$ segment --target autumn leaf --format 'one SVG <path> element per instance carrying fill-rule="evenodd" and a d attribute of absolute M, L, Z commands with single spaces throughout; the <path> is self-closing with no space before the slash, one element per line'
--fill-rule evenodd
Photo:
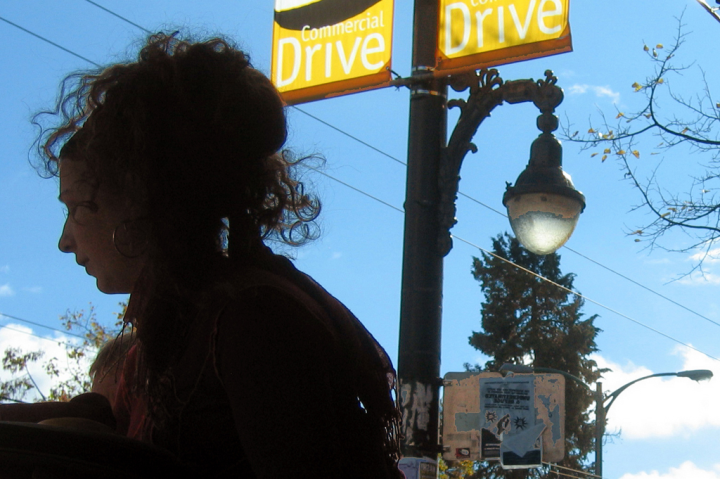
<path fill-rule="evenodd" d="M 648 119 L 652 118 L 652 114 L 650 113 L 643 115 Z"/>
<path fill-rule="evenodd" d="M 654 48 L 652 53 L 653 57 L 657 58 L 658 56 L 658 55 L 655 49 Z"/>
<path fill-rule="evenodd" d="M 643 50 L 647 52 L 648 50 L 649 52 L 649 47 L 646 45 L 644 45 Z"/>
<path fill-rule="evenodd" d="M 685 128 L 681 131 L 681 134 L 684 134 L 688 132 L 689 130 L 689 128 L 687 127 Z"/>
<path fill-rule="evenodd" d="M 718 103 L 716 103 L 716 107 L 719 108 L 720 108 L 720 102 Z"/>
<path fill-rule="evenodd" d="M 633 150 L 632 153 L 635 157 L 639 159 L 640 155 L 639 151 L 637 150 Z"/>
<path fill-rule="evenodd" d="M 623 155 L 627 152 L 626 151 L 622 149 L 618 151 L 617 154 L 619 155 Z"/>
<path fill-rule="evenodd" d="M 657 44 L 656 47 L 658 49 L 662 49 L 664 48 L 663 44 Z"/>
<path fill-rule="evenodd" d="M 643 233 L 643 231 L 641 230 L 637 230 L 629 234 L 632 235 L 642 235 Z"/>
<path fill-rule="evenodd" d="M 611 153 L 611 149 L 610 148 L 606 148 L 603 152 L 604 154 L 608 154 Z"/>
<path fill-rule="evenodd" d="M 589 132 L 591 134 L 596 133 L 594 129 L 590 128 L 588 131 L 588 134 Z"/>
<path fill-rule="evenodd" d="M 661 218 L 665 218 L 669 216 L 670 214 L 670 212 L 667 212 L 665 213 L 659 216 L 661 216 Z"/>
<path fill-rule="evenodd" d="M 572 138 L 573 138 L 578 135 L 579 131 L 577 131 L 573 133 L 571 137 Z"/>
<path fill-rule="evenodd" d="M 676 213 L 677 213 L 677 209 L 673 207 L 668 207 L 668 210 L 673 212 Z"/>
<path fill-rule="evenodd" d="M 620 112 L 619 112 L 616 117 L 616 119 L 618 119 L 622 117 L 624 117 L 624 113 Z"/>
<path fill-rule="evenodd" d="M 601 159 L 602 163 L 603 162 L 607 159 L 607 155 L 603 155 Z"/>
<path fill-rule="evenodd" d="M 641 240 L 640 239 L 636 239 L 633 241 L 637 242 L 641 242 Z"/>
<path fill-rule="evenodd" d="M 596 152 L 591 154 L 591 158 L 596 156 L 599 154 Z"/>
<path fill-rule="evenodd" d="M 658 84 L 662 84 L 664 83 L 664 79 L 663 78 L 659 78 L 657 81 Z"/>
<path fill-rule="evenodd" d="M 640 91 L 643 87 L 639 83 L 635 82 L 631 85 L 635 92 L 636 92 Z"/>

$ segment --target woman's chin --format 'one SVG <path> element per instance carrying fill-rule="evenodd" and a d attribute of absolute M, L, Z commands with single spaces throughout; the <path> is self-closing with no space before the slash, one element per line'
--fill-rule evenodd
<path fill-rule="evenodd" d="M 101 292 L 107 294 L 130 294 L 130 288 L 123 288 L 109 282 L 101 280 L 97 277 L 96 282 L 97 289 Z"/>

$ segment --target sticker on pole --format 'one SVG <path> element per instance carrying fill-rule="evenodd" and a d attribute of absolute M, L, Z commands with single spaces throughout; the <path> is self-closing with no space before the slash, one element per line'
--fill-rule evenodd
<path fill-rule="evenodd" d="M 443 458 L 447 460 L 498 460 L 505 469 L 538 467 L 544 462 L 558 462 L 564 457 L 564 402 L 565 380 L 560 374 L 517 374 L 505 377 L 498 373 L 448 373 L 445 377 L 442 432 L 444 451 Z"/>
<path fill-rule="evenodd" d="M 294 104 L 385 86 L 390 82 L 393 12 L 393 0 L 275 0 L 271 78 L 287 103 Z"/>
<path fill-rule="evenodd" d="M 569 19 L 569 0 L 440 0 L 436 69 L 449 72 L 477 69 L 572 51 Z"/>

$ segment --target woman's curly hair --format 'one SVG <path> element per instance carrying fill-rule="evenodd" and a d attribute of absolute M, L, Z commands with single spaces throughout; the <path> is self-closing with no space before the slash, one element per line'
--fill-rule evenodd
<path fill-rule="evenodd" d="M 306 194 L 296 175 L 299 164 L 287 151 L 280 151 L 288 137 L 284 102 L 268 78 L 252 67 L 247 55 L 233 46 L 227 39 L 215 38 L 200 42 L 182 41 L 174 35 L 152 34 L 134 62 L 116 64 L 103 70 L 72 74 L 64 80 L 56 110 L 36 115 L 36 123 L 47 115 L 59 117 L 59 126 L 43 128 L 37 141 L 42 175 L 57 176 L 62 161 L 83 161 L 88 181 L 128 199 L 143 214 L 136 219 L 147 236 L 147 264 L 133 295 L 126 319 L 138 326 L 138 383 L 147 395 L 151 417 L 159 424 L 172 415 L 173 378 L 169 368 L 201 303 L 197 293 L 209 285 L 231 278 L 234 270 L 251 260 L 265 238 L 295 246 L 315 237 L 315 223 L 320 207 L 316 198 Z"/>
<path fill-rule="evenodd" d="M 150 37 L 135 62 L 115 65 L 104 70 L 70 75 L 64 82 L 56 112 L 62 121 L 59 126 L 42 131 L 38 144 L 45 174 L 57 175 L 60 160 L 66 158 L 84 161 L 93 181 L 141 204 L 152 225 L 151 238 L 158 248 L 173 256 L 172 260 L 217 252 L 218 236 L 230 225 L 229 253 L 248 247 L 259 238 L 273 238 L 291 245 L 301 244 L 315 236 L 314 222 L 319 212 L 319 202 L 304 192 L 302 184 L 295 179 L 297 164 L 287 151 L 279 152 L 286 140 L 287 130 L 284 105 L 279 94 L 268 78 L 252 67 L 247 56 L 224 39 L 216 38 L 197 43 L 179 40 L 173 35 L 158 34 Z M 165 251 L 174 244 L 182 251 Z"/>

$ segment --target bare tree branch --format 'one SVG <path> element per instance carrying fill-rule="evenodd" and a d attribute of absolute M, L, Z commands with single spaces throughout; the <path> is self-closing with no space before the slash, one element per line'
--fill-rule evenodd
<path fill-rule="evenodd" d="M 682 95 L 682 87 L 675 87 L 674 82 L 692 71 L 693 65 L 677 65 L 676 56 L 686 40 L 685 25 L 679 17 L 677 32 L 672 45 L 667 49 L 661 44 L 642 47 L 654 68 L 652 74 L 641 83 L 635 82 L 632 87 L 636 93 L 644 95 L 644 101 L 637 111 L 626 113 L 616 109 L 616 117 L 611 121 L 601 110 L 599 121 L 591 121 L 587 134 L 579 134 L 569 121 L 561 128 L 564 140 L 580 144 L 583 151 L 591 151 L 591 157 L 600 156 L 602 162 L 611 157 L 618 159 L 624 176 L 640 194 L 640 203 L 632 207 L 631 211 L 644 210 L 650 213 L 652 219 L 628 234 L 637 236 L 636 241 L 647 241 L 647 247 L 679 252 L 701 251 L 697 264 L 692 270 L 702 269 L 702 262 L 713 254 L 713 246 L 720 238 L 720 184 L 720 101 L 714 100 L 706 72 L 700 69 L 701 87 L 690 95 Z M 647 156 L 661 155 L 681 145 L 687 147 L 690 153 L 709 155 L 709 161 L 693 165 L 705 170 L 700 174 L 687 174 L 692 181 L 689 187 L 678 186 L 677 178 L 663 181 L 659 172 L 663 162 L 657 161 L 647 180 L 637 175 L 648 165 Z M 681 230 L 689 240 L 685 245 L 668 247 L 661 241 L 668 232 Z M 648 150 L 639 146 L 642 138 L 656 136 L 661 142 Z"/>

